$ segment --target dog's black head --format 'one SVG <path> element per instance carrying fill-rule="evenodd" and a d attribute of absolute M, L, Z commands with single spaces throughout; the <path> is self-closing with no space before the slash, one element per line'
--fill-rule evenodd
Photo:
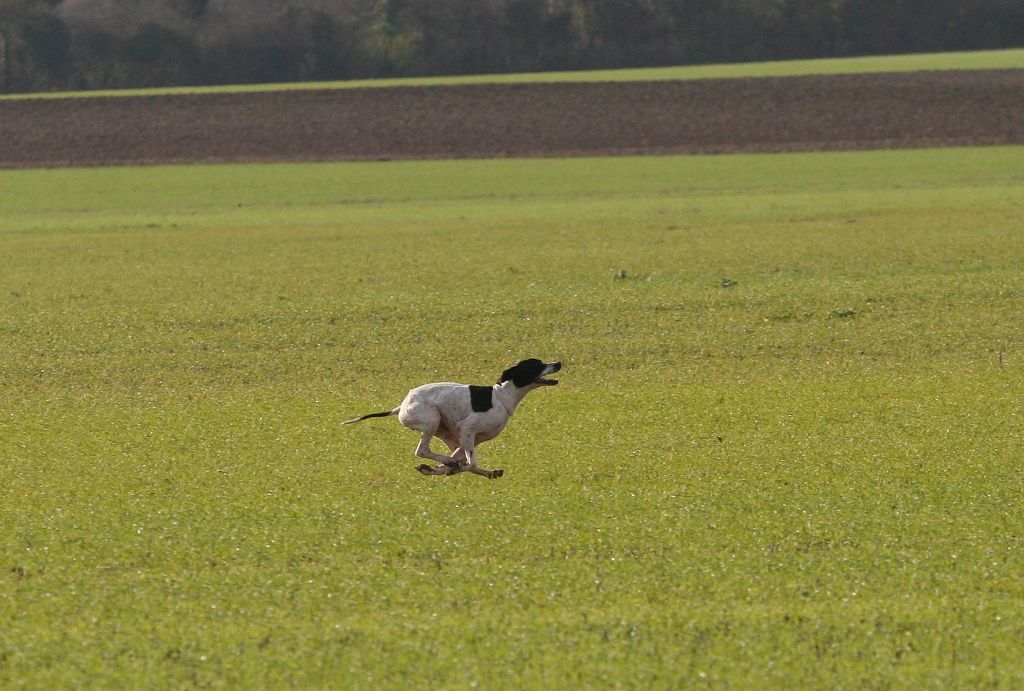
<path fill-rule="evenodd" d="M 516 387 L 523 388 L 534 384 L 539 385 L 553 386 L 558 384 L 557 380 L 544 378 L 545 376 L 559 371 L 562 366 L 560 362 L 546 363 L 538 359 L 532 358 L 520 362 L 511 368 L 504 371 L 499 379 L 498 384 L 511 380 Z"/>

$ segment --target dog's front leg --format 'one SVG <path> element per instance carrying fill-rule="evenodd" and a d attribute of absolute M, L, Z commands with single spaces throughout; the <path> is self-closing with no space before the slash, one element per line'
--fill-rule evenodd
<path fill-rule="evenodd" d="M 461 444 L 461 448 L 465 454 L 468 465 L 462 468 L 465 470 L 492 479 L 502 477 L 503 473 L 503 469 L 497 469 L 489 470 L 481 468 L 477 465 L 477 456 L 475 448 L 475 433 L 464 433 L 460 436 Z"/>

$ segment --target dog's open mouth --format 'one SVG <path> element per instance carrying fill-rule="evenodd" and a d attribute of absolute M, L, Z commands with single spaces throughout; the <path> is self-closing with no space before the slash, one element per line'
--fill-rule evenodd
<path fill-rule="evenodd" d="M 558 384 L 558 380 L 556 379 L 547 378 L 546 376 L 557 372 L 561 369 L 561 362 L 556 362 L 547 364 L 539 376 L 534 380 L 536 384 L 547 386 L 553 386 Z"/>

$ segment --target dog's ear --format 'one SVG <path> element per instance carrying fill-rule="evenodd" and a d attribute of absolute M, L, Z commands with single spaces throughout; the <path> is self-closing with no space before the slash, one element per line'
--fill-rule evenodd
<path fill-rule="evenodd" d="M 499 385 L 505 382 L 511 380 L 514 373 L 515 367 L 504 370 L 496 384 L 500 384 Z"/>

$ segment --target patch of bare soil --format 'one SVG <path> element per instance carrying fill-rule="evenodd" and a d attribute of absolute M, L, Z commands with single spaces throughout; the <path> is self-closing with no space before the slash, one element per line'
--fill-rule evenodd
<path fill-rule="evenodd" d="M 294 161 L 689 153 L 763 152 L 1024 144 L 1024 70 L 1001 70 L 686 81 L 449 86 L 136 97 L 0 101 L 0 167 L 38 167 L 199 162 Z"/>

